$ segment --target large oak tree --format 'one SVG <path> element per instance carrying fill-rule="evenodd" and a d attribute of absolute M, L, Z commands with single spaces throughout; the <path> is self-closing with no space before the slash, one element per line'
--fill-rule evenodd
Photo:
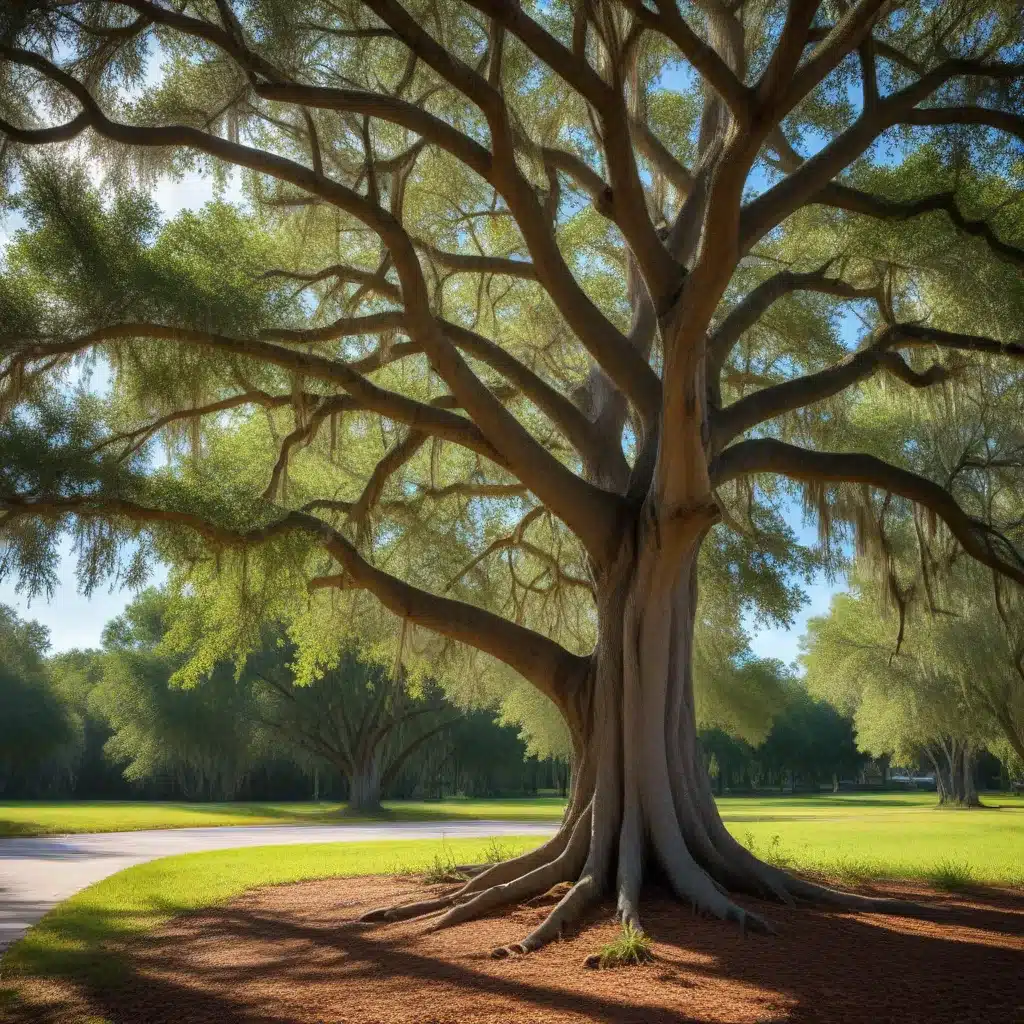
<path fill-rule="evenodd" d="M 788 547 L 777 507 L 789 479 L 818 511 L 825 533 L 850 527 L 883 539 L 889 509 L 923 508 L 920 546 L 947 535 L 991 571 L 1024 583 L 1014 529 L 977 508 L 965 474 L 934 474 L 897 442 L 856 450 L 862 394 L 882 378 L 901 407 L 968 374 L 1003 373 L 1018 356 L 1024 233 L 1019 213 L 1024 66 L 1020 5 L 1012 0 L 692 0 L 584 0 L 540 4 L 478 0 L 94 0 L 23 0 L 6 6 L 0 42 L 0 130 L 11 189 L 24 185 L 31 235 L 12 246 L 3 280 L 3 370 L 8 407 L 0 491 L 9 556 L 37 583 L 52 569 L 55 532 L 74 523 L 88 583 L 113 570 L 121 540 L 151 536 L 203 592 L 219 569 L 233 579 L 241 623 L 308 585 L 313 598 L 297 631 L 366 614 L 366 592 L 402 622 L 401 637 L 431 662 L 458 645 L 507 667 L 557 707 L 571 736 L 576 766 L 571 802 L 559 833 L 539 850 L 482 871 L 452 896 L 377 916 L 432 914 L 440 927 L 572 881 L 571 890 L 518 949 L 539 948 L 603 893 L 614 891 L 623 920 L 639 926 L 641 879 L 654 862 L 686 904 L 745 926 L 766 926 L 733 900 L 736 893 L 875 904 L 826 890 L 758 861 L 731 838 L 718 816 L 697 747 L 693 693 L 701 545 L 737 580 L 769 577 Z M 244 168 L 251 221 L 220 207 L 159 229 L 151 209 L 123 188 L 133 173 Z M 69 364 L 103 351 L 114 377 L 111 400 L 67 395 Z M 97 158 L 118 191 L 90 201 L 86 181 L 44 155 L 55 145 Z M 170 436 L 173 456 L 161 465 L 149 441 Z M 173 455 L 180 434 L 191 435 L 193 463 Z"/>

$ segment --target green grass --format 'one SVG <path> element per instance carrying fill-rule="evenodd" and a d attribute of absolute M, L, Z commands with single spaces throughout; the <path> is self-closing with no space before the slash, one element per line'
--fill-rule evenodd
<path fill-rule="evenodd" d="M 485 862 L 492 849 L 492 839 L 460 839 L 447 841 L 421 840 L 340 844 L 318 844 L 249 848 L 173 856 L 129 868 L 99 882 L 58 905 L 0 958 L 0 977 L 5 981 L 20 975 L 72 978 L 88 976 L 91 981 L 102 981 L 104 971 L 118 972 L 118 960 L 108 947 L 156 927 L 175 916 L 230 900 L 254 887 L 330 877 L 426 872 L 435 861 L 456 864 Z M 535 837 L 506 837 L 503 842 L 510 855 L 524 851 L 541 841 Z"/>
<path fill-rule="evenodd" d="M 556 797 L 481 800 L 456 798 L 439 801 L 387 801 L 381 814 L 373 818 L 349 816 L 343 804 L 302 802 L 282 803 L 87 802 L 0 802 L 0 836 L 37 835 L 233 825 L 303 824 L 307 825 L 354 823 L 376 820 L 414 821 L 487 819 L 556 822 L 561 816 L 565 802 Z M 799 796 L 725 797 L 718 804 L 727 822 L 752 822 L 860 818 L 874 822 L 890 817 L 896 820 L 911 812 L 929 813 L 935 806 L 934 793 L 888 793 Z M 986 802 L 1008 808 L 1024 809 L 1024 796 L 987 795 Z"/>
<path fill-rule="evenodd" d="M 587 958 L 585 966 L 603 969 L 624 966 L 634 966 L 646 963 L 653 959 L 652 940 L 642 931 L 628 923 L 623 926 L 617 939 L 606 945 L 597 953 Z"/>
<path fill-rule="evenodd" d="M 425 821 L 490 818 L 507 821 L 558 821 L 566 804 L 555 796 L 506 800 L 387 801 L 381 814 L 373 818 L 348 815 L 344 804 L 285 803 L 279 804 L 256 803 L 202 804 L 113 801 L 51 802 L 0 802 L 0 836 L 46 836 L 104 831 L 135 831 L 141 828 L 184 828 L 217 825 L 339 824 L 371 821 Z M 790 821 L 806 819 L 864 818 L 873 822 L 889 817 L 898 818 L 911 811 L 928 812 L 935 808 L 935 795 L 926 793 L 893 793 L 779 797 L 725 797 L 718 802 L 726 821 Z M 1024 809 L 1024 797 L 986 796 L 985 802 L 1007 808 Z"/>
<path fill-rule="evenodd" d="M 974 880 L 974 872 L 971 866 L 965 862 L 955 860 L 951 858 L 943 858 L 927 876 L 930 884 L 937 889 L 948 892 L 958 892 L 969 888 Z"/>
<path fill-rule="evenodd" d="M 1019 798 L 989 797 L 990 808 L 969 811 L 935 810 L 933 797 L 928 803 L 898 795 L 899 799 L 878 805 L 851 797 L 839 798 L 850 802 L 836 805 L 835 798 L 820 798 L 816 808 L 794 807 L 782 812 L 782 800 L 769 806 L 761 802 L 762 818 L 757 821 L 748 805 L 736 814 L 736 802 L 725 800 L 720 803 L 728 830 L 759 856 L 795 870 L 817 873 L 845 881 L 885 878 L 928 881 L 934 879 L 941 885 L 943 863 L 965 865 L 973 883 L 1024 885 L 1024 802 Z"/>
<path fill-rule="evenodd" d="M 349 816 L 343 803 L 213 803 L 96 801 L 82 802 L 0 802 L 0 836 L 19 836 L 142 830 L 147 829 L 222 826 L 226 825 L 339 824 L 383 820 L 428 821 L 446 819 L 481 819 L 558 821 L 562 814 L 565 802 L 553 796 L 521 799 L 418 801 L 385 802 L 383 813 L 373 818 Z"/>

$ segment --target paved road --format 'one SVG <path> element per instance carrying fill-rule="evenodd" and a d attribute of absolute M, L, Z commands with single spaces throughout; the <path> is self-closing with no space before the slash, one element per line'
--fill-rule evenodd
<path fill-rule="evenodd" d="M 233 826 L 23 838 L 0 838 L 0 952 L 57 903 L 93 883 L 127 867 L 168 855 L 239 847 L 326 842 L 487 837 L 501 835 L 549 835 L 555 827 L 548 824 L 487 820 L 334 826 Z"/>

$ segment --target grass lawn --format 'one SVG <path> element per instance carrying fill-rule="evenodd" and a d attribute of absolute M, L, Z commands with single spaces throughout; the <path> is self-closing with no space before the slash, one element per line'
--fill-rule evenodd
<path fill-rule="evenodd" d="M 1024 885 L 1024 797 L 990 793 L 983 798 L 986 808 L 968 811 L 935 808 L 935 794 L 920 793 L 820 795 L 815 797 L 723 798 L 717 802 L 729 831 L 759 856 L 795 870 L 820 873 L 834 879 L 852 881 L 879 878 L 936 880 L 952 873 L 966 882 Z"/>
<path fill-rule="evenodd" d="M 0 836 L 20 836 L 234 825 L 340 824 L 382 820 L 427 821 L 449 819 L 482 819 L 559 821 L 565 803 L 555 796 L 519 799 L 419 801 L 386 801 L 383 814 L 371 819 L 347 815 L 345 804 L 303 802 L 281 803 L 207 803 L 92 801 L 70 802 L 0 802 Z"/>
<path fill-rule="evenodd" d="M 456 798 L 440 801 L 386 801 L 382 815 L 371 819 L 346 815 L 345 804 L 301 802 L 283 803 L 206 803 L 93 801 L 71 802 L 0 802 L 0 837 L 233 825 L 340 824 L 375 820 L 414 821 L 487 819 L 558 822 L 565 802 L 556 797 L 530 798 L 481 800 Z M 723 797 L 718 803 L 726 822 L 780 822 L 779 834 L 786 838 L 780 824 L 814 819 L 823 820 L 862 818 L 867 821 L 901 820 L 908 813 L 927 813 L 935 808 L 935 795 L 930 793 L 861 794 L 739 797 Z M 983 799 L 990 805 L 1024 810 L 1024 797 L 990 794 Z M 771 838 L 759 825 L 751 830 L 757 838 Z"/>
<path fill-rule="evenodd" d="M 840 881 L 885 878 L 937 880 L 940 875 L 952 872 L 966 882 L 1024 886 L 1024 807 L 1018 801 L 1014 807 L 1008 803 L 999 809 L 966 811 L 909 808 L 901 813 L 887 810 L 830 818 L 795 816 L 786 820 L 726 820 L 729 831 L 762 858 L 796 870 L 820 873 Z"/>

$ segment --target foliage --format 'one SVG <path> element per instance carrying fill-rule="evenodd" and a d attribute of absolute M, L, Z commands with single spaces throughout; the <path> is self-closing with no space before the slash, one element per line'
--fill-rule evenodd
<path fill-rule="evenodd" d="M 959 562 L 943 577 L 936 573 L 932 585 L 942 589 L 932 594 L 941 603 L 933 612 L 916 604 L 903 612 L 885 606 L 885 592 L 863 578 L 853 593 L 835 597 L 829 616 L 811 620 L 803 658 L 810 690 L 854 717 L 860 747 L 874 754 L 891 753 L 902 763 L 915 764 L 925 750 L 956 742 L 975 749 L 987 746 L 1000 751 L 1021 741 L 1024 718 L 1024 682 L 1017 658 L 1016 619 L 996 598 L 989 575 Z M 1004 597 L 1016 611 L 1016 594 Z"/>
<path fill-rule="evenodd" d="M 169 686 L 174 667 L 157 650 L 163 636 L 166 601 L 157 591 L 148 591 L 130 605 L 126 613 L 108 625 L 104 638 L 108 649 L 102 680 L 89 698 L 114 731 L 107 743 L 107 753 L 116 762 L 125 763 L 125 778 L 136 781 L 167 776 L 175 780 L 187 798 L 232 799 L 259 753 L 260 738 L 252 717 L 248 689 L 239 685 L 228 665 L 218 668 L 198 691 Z"/>
<path fill-rule="evenodd" d="M 36 766 L 34 775 L 15 791 L 22 795 L 132 796 L 229 799 L 241 793 L 292 799 L 309 793 L 313 774 L 324 796 L 352 795 L 356 776 L 377 795 L 360 809 L 373 810 L 380 795 L 502 795 L 554 785 L 565 770 L 524 757 L 524 745 L 511 729 L 497 726 L 493 709 L 470 713 L 465 720 L 430 687 L 397 685 L 391 672 L 346 655 L 314 681 L 300 685 L 292 668 L 296 648 L 280 639 L 280 631 L 265 631 L 262 647 L 241 667 L 221 662 L 207 678 L 190 687 L 174 680 L 189 654 L 176 652 L 187 616 L 178 616 L 174 638 L 167 629 L 172 600 L 165 592 L 145 590 L 104 631 L 104 650 L 67 652 L 50 660 L 44 673 L 56 709 L 74 725 L 72 739 L 58 742 L 59 729 L 51 738 L 58 752 Z M 31 769 L 31 757 L 17 755 Z"/>
<path fill-rule="evenodd" d="M 758 744 L 752 745 L 720 729 L 705 730 L 701 734 L 701 744 L 708 759 L 714 758 L 716 771 L 712 772 L 720 794 L 727 788 L 738 790 L 790 785 L 805 788 L 856 777 L 866 758 L 856 750 L 851 721 L 828 703 L 811 697 L 800 681 L 790 679 L 784 694 L 784 703 Z"/>
<path fill-rule="evenodd" d="M 45 653 L 49 643 L 47 631 L 35 622 L 21 620 L 10 608 L 0 605 L 0 793 L 31 787 L 35 773 L 46 774 L 78 739 L 80 722 L 62 700 L 51 679 L 45 661 Z"/>

